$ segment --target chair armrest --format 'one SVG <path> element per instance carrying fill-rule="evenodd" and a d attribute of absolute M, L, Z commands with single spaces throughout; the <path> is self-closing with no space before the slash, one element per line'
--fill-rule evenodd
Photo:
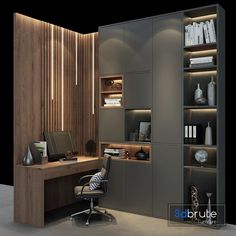
<path fill-rule="evenodd" d="M 83 191 L 85 186 L 89 186 L 91 182 L 92 183 L 105 183 L 106 182 L 107 184 L 108 180 L 101 180 L 99 181 L 90 181 L 84 184 L 81 190 L 81 195 L 83 195 Z M 84 175 L 84 177 L 85 177 L 85 176 Z"/>
<path fill-rule="evenodd" d="M 86 175 L 84 176 L 79 179 L 79 185 L 82 181 L 83 180 L 89 178 L 90 178 L 94 175 Z"/>

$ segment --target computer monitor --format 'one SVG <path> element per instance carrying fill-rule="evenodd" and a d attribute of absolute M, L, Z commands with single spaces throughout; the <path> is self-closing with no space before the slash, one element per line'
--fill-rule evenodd
<path fill-rule="evenodd" d="M 47 141 L 48 151 L 48 161 L 57 161 L 61 158 L 65 157 L 65 154 L 69 152 L 70 152 L 75 155 L 79 153 L 78 152 L 77 147 L 73 138 L 71 132 L 67 131 L 57 131 L 53 132 L 44 132 L 44 136 L 46 141 Z"/>

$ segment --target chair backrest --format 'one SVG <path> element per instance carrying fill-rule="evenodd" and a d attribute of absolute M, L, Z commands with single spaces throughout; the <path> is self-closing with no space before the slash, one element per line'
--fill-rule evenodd
<path fill-rule="evenodd" d="M 108 180 L 109 176 L 110 169 L 111 157 L 110 155 L 108 155 L 104 156 L 104 157 L 101 170 L 102 172 L 105 171 L 105 174 L 103 179 L 106 180 Z M 102 183 L 101 184 L 101 188 L 105 193 L 107 192 L 107 188 L 108 182 L 104 182 Z"/>

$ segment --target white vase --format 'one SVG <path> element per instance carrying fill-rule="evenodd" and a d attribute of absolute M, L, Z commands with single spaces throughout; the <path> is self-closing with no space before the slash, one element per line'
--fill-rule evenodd
<path fill-rule="evenodd" d="M 200 89 L 200 85 L 198 82 L 197 87 L 197 88 L 194 93 L 194 100 L 196 101 L 201 98 L 203 98 L 203 92 L 201 88 Z"/>
<path fill-rule="evenodd" d="M 213 223 L 211 216 L 211 199 L 212 193 L 207 192 L 206 194 L 208 198 L 208 203 L 207 207 L 208 211 L 208 217 L 206 218 L 207 222 L 207 224 L 212 225 Z"/>
<path fill-rule="evenodd" d="M 214 78 L 215 77 L 211 76 L 211 81 L 208 85 L 207 95 L 208 97 L 208 105 L 213 106 L 215 105 L 215 87 L 216 83 L 214 82 Z"/>
<path fill-rule="evenodd" d="M 212 145 L 212 128 L 210 126 L 210 122 L 208 122 L 208 126 L 206 127 L 205 134 L 205 145 Z"/>

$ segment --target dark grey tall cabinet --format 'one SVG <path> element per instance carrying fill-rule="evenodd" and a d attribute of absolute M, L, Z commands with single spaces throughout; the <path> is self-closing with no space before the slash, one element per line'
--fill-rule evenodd
<path fill-rule="evenodd" d="M 224 10 L 218 5 L 203 7 L 106 26 L 99 27 L 99 69 L 101 85 L 100 92 L 99 126 L 100 156 L 104 154 L 105 148 L 119 148 L 127 150 L 129 156 L 120 159 L 113 158 L 111 168 L 108 193 L 101 203 L 104 207 L 113 208 L 168 219 L 168 204 L 173 203 L 191 204 L 190 188 L 193 184 L 197 186 L 203 203 L 207 203 L 206 192 L 212 192 L 212 204 L 224 204 L 224 164 L 225 160 L 224 129 L 225 83 L 224 72 Z M 215 22 L 216 34 L 216 42 L 203 42 L 202 44 L 186 45 L 185 27 L 190 24 L 211 21 Z M 203 137 L 208 120 L 212 123 L 213 133 L 213 145 L 206 145 L 202 143 L 185 144 L 184 129 L 186 124 L 201 125 Z M 212 74 L 216 83 L 216 104 L 212 106 L 206 104 L 198 105 L 193 101 L 193 96 L 196 85 L 200 82 L 206 97 L 207 85 Z M 139 125 L 142 121 L 151 123 L 151 140 L 142 139 L 130 140 L 130 134 L 139 129 Z M 213 65 L 194 68 L 190 66 L 190 58 L 205 56 L 213 56 L 215 60 Z M 202 148 L 208 152 L 208 160 L 204 167 L 200 167 L 195 158 L 195 153 Z M 148 160 L 135 160 L 135 154 L 141 148 L 150 155 Z M 121 97 L 121 104 L 113 107 L 106 104 L 105 98 Z M 110 83 L 119 83 L 119 89 L 104 86 L 106 80 Z M 223 223 L 223 218 L 217 217 L 218 222 Z"/>
<path fill-rule="evenodd" d="M 153 25 L 153 86 L 152 127 L 153 167 L 153 216 L 167 218 L 168 203 L 183 203 L 182 162 L 182 125 L 182 86 L 183 74 L 182 70 L 183 64 L 183 50 L 182 52 L 183 38 L 182 30 L 183 24 L 183 13 L 171 14 L 154 18 Z"/>

